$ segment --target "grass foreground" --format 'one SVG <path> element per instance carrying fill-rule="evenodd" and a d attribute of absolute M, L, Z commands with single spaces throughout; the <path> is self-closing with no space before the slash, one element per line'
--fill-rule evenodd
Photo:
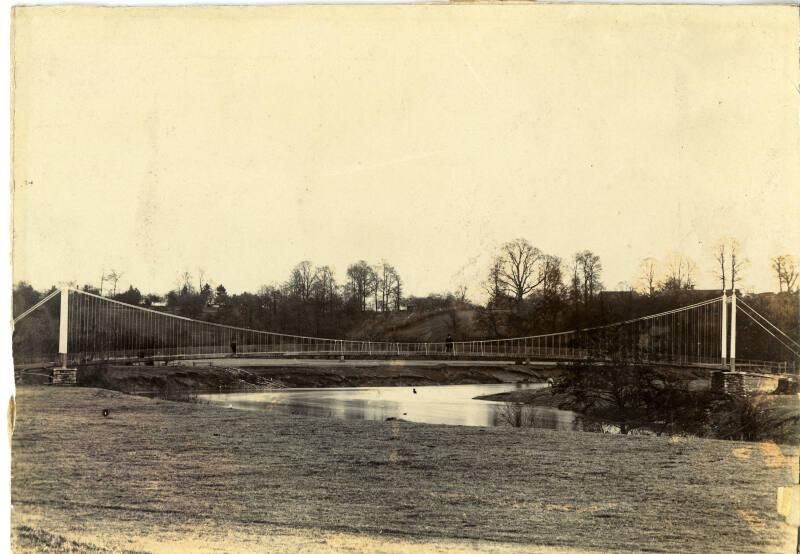
<path fill-rule="evenodd" d="M 16 424 L 12 442 L 12 532 L 16 552 L 239 552 L 262 551 L 309 552 L 449 552 L 477 550 L 495 552 L 795 552 L 795 532 L 776 511 L 777 488 L 798 482 L 797 449 L 766 443 L 747 443 L 691 438 L 609 435 L 535 429 L 455 427 L 398 422 L 350 421 L 233 410 L 209 405 L 161 401 L 93 388 L 20 387 L 17 392 Z"/>

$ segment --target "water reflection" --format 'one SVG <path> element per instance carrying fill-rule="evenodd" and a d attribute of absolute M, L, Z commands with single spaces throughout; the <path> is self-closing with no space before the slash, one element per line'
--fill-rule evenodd
<path fill-rule="evenodd" d="M 437 386 L 291 389 L 277 391 L 234 393 L 215 393 L 198 395 L 198 399 L 237 409 L 267 411 L 280 413 L 349 419 L 383 420 L 394 418 L 423 423 L 476 426 L 497 426 L 509 424 L 506 417 L 507 405 L 501 402 L 474 400 L 474 397 L 519 389 L 534 389 L 546 387 L 546 384 L 494 384 L 490 385 L 459 385 Z M 531 417 L 526 425 L 561 430 L 576 430 L 580 428 L 580 421 L 573 412 L 553 408 L 525 407 Z"/>

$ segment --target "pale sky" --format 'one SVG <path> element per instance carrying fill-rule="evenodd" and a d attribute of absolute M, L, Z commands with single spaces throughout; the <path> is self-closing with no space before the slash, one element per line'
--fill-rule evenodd
<path fill-rule="evenodd" d="M 606 288 L 636 281 L 640 259 L 680 250 L 698 263 L 698 287 L 716 286 L 709 246 L 722 234 L 737 237 L 750 261 L 743 284 L 758 290 L 777 290 L 768 259 L 783 252 L 800 256 L 800 106 L 796 6 L 727 7 L 527 5 L 305 6 L 173 9 L 19 8 L 15 9 L 14 278 L 41 288 L 66 280 L 99 285 L 100 272 L 113 268 L 124 273 L 120 286 L 162 293 L 175 286 L 178 274 L 203 268 L 208 278 L 236 293 L 286 279 L 293 265 L 304 259 L 334 267 L 341 282 L 349 262 L 387 260 L 399 270 L 409 294 L 447 291 L 465 283 L 476 300 L 491 257 L 501 243 L 522 236 L 546 252 L 569 258 L 576 250 L 591 249 L 601 257 Z"/>

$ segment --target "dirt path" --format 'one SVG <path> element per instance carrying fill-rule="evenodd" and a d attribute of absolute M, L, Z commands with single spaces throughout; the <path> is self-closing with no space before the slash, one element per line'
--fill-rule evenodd
<path fill-rule="evenodd" d="M 639 551 L 645 547 L 652 552 L 788 552 L 791 530 L 775 512 L 777 487 L 797 481 L 796 452 L 770 445 L 703 440 L 556 432 L 539 429 L 449 427 L 391 422 L 350 421 L 236 411 L 212 406 L 152 400 L 91 388 L 23 387 L 18 392 L 18 418 L 13 440 L 12 523 L 23 550 L 48 552 L 48 537 L 62 537 L 85 545 L 73 551 L 106 550 L 165 552 L 182 545 L 194 551 L 222 552 L 267 551 L 459 551 L 477 549 L 501 552 Z"/>

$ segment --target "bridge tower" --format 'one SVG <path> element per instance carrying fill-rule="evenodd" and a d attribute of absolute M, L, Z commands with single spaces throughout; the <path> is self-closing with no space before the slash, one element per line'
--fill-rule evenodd
<path fill-rule="evenodd" d="M 723 369 L 730 367 L 731 371 L 736 371 L 736 317 L 737 315 L 736 292 L 733 288 L 729 297 L 727 289 L 723 293 L 721 311 L 721 365 Z M 730 332 L 728 328 L 728 305 L 730 302 Z M 730 339 L 730 346 L 728 349 L 728 342 Z"/>
<path fill-rule="evenodd" d="M 736 371 L 736 318 L 737 314 L 736 299 L 736 293 L 735 289 L 732 289 L 731 302 L 731 319 L 730 342 L 730 363 L 731 371 Z"/>
<path fill-rule="evenodd" d="M 77 369 L 73 368 L 68 368 L 68 341 L 69 319 L 69 288 L 64 285 L 61 289 L 59 325 L 59 344 L 58 351 L 62 367 L 53 369 L 52 374 L 52 383 L 57 384 L 72 385 L 77 383 Z"/>
<path fill-rule="evenodd" d="M 61 359 L 62 369 L 67 369 L 68 345 L 68 331 L 69 301 L 69 289 L 65 286 L 61 288 L 59 326 L 59 343 L 58 352 Z"/>
<path fill-rule="evenodd" d="M 727 324 L 727 291 L 723 290 L 721 305 L 721 365 L 723 370 L 727 364 L 727 341 L 728 337 Z"/>

